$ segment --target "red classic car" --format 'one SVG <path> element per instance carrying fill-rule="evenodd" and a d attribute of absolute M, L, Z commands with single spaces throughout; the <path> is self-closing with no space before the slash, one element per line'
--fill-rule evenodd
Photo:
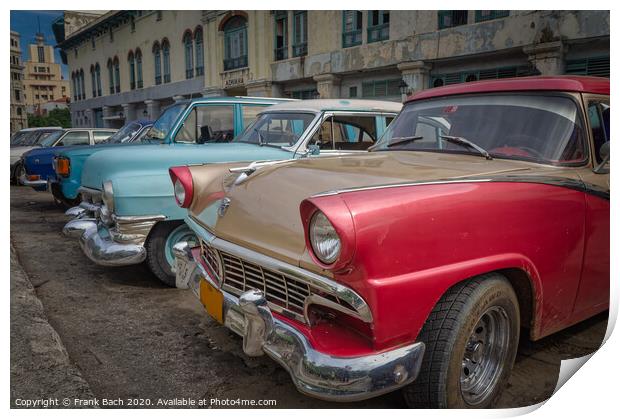
<path fill-rule="evenodd" d="M 286 368 L 300 392 L 327 400 L 359 400 L 401 388 L 409 405 L 417 407 L 493 407 L 513 367 L 521 329 L 534 341 L 608 309 L 609 298 L 609 79 L 581 77 L 535 77 L 470 83 L 427 90 L 412 96 L 372 151 L 354 155 L 272 163 L 201 165 L 169 169 L 179 205 L 188 209 L 186 221 L 201 241 L 197 248 L 182 242 L 175 247 L 177 287 L 190 287 L 210 315 L 243 337 L 243 349 L 251 356 L 266 354 Z"/>

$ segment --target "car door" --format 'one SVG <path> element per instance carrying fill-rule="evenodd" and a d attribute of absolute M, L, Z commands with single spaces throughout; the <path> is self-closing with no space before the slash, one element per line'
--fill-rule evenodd
<path fill-rule="evenodd" d="M 590 144 L 592 152 L 593 168 L 581 170 L 581 176 L 589 192 L 585 194 L 586 212 L 586 228 L 583 266 L 580 284 L 574 309 L 574 317 L 576 321 L 597 313 L 607 308 L 609 304 L 610 266 L 610 228 L 609 173 L 610 165 L 609 161 L 605 162 L 601 150 L 606 142 L 610 142 L 609 125 L 610 109 L 608 97 L 595 96 L 585 96 L 589 132 L 591 139 Z"/>

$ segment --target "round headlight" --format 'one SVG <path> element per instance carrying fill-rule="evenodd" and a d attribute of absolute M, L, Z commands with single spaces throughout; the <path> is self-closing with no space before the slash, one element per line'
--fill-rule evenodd
<path fill-rule="evenodd" d="M 336 231 L 333 226 L 327 218 L 321 211 L 317 211 L 311 218 L 309 230 L 309 237 L 315 256 L 322 262 L 327 265 L 334 263 L 340 255 L 341 245 L 340 239 Z"/>
<path fill-rule="evenodd" d="M 176 179 L 174 183 L 174 191 L 175 197 L 179 205 L 183 205 L 185 201 L 186 195 L 185 189 L 182 183 L 179 179 Z"/>
<path fill-rule="evenodd" d="M 114 210 L 114 198 L 112 181 L 108 180 L 103 183 L 103 189 L 102 198 L 103 202 L 106 206 L 108 208 L 109 212 L 113 212 Z"/>

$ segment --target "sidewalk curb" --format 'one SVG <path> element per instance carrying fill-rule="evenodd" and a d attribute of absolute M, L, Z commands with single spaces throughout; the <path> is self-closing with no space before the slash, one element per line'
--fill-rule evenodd
<path fill-rule="evenodd" d="M 94 399 L 95 397 L 89 385 L 83 377 L 77 366 L 72 363 L 59 335 L 49 323 L 43 305 L 37 296 L 34 288 L 18 259 L 16 252 L 11 242 L 10 247 L 10 370 L 11 408 L 27 407 L 26 402 L 31 403 L 38 401 L 38 405 L 28 407 L 74 407 L 73 399 Z"/>

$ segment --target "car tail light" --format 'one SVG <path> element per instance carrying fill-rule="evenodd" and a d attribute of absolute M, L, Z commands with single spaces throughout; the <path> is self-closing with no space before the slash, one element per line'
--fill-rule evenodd
<path fill-rule="evenodd" d="M 68 177 L 70 173 L 70 159 L 63 157 L 60 157 L 56 158 L 55 163 L 56 172 L 59 176 Z"/>
<path fill-rule="evenodd" d="M 179 206 L 183 208 L 187 208 L 191 205 L 193 198 L 193 181 L 191 173 L 187 166 L 180 166 L 176 167 L 173 167 L 168 170 L 173 184 L 175 198 Z"/>

